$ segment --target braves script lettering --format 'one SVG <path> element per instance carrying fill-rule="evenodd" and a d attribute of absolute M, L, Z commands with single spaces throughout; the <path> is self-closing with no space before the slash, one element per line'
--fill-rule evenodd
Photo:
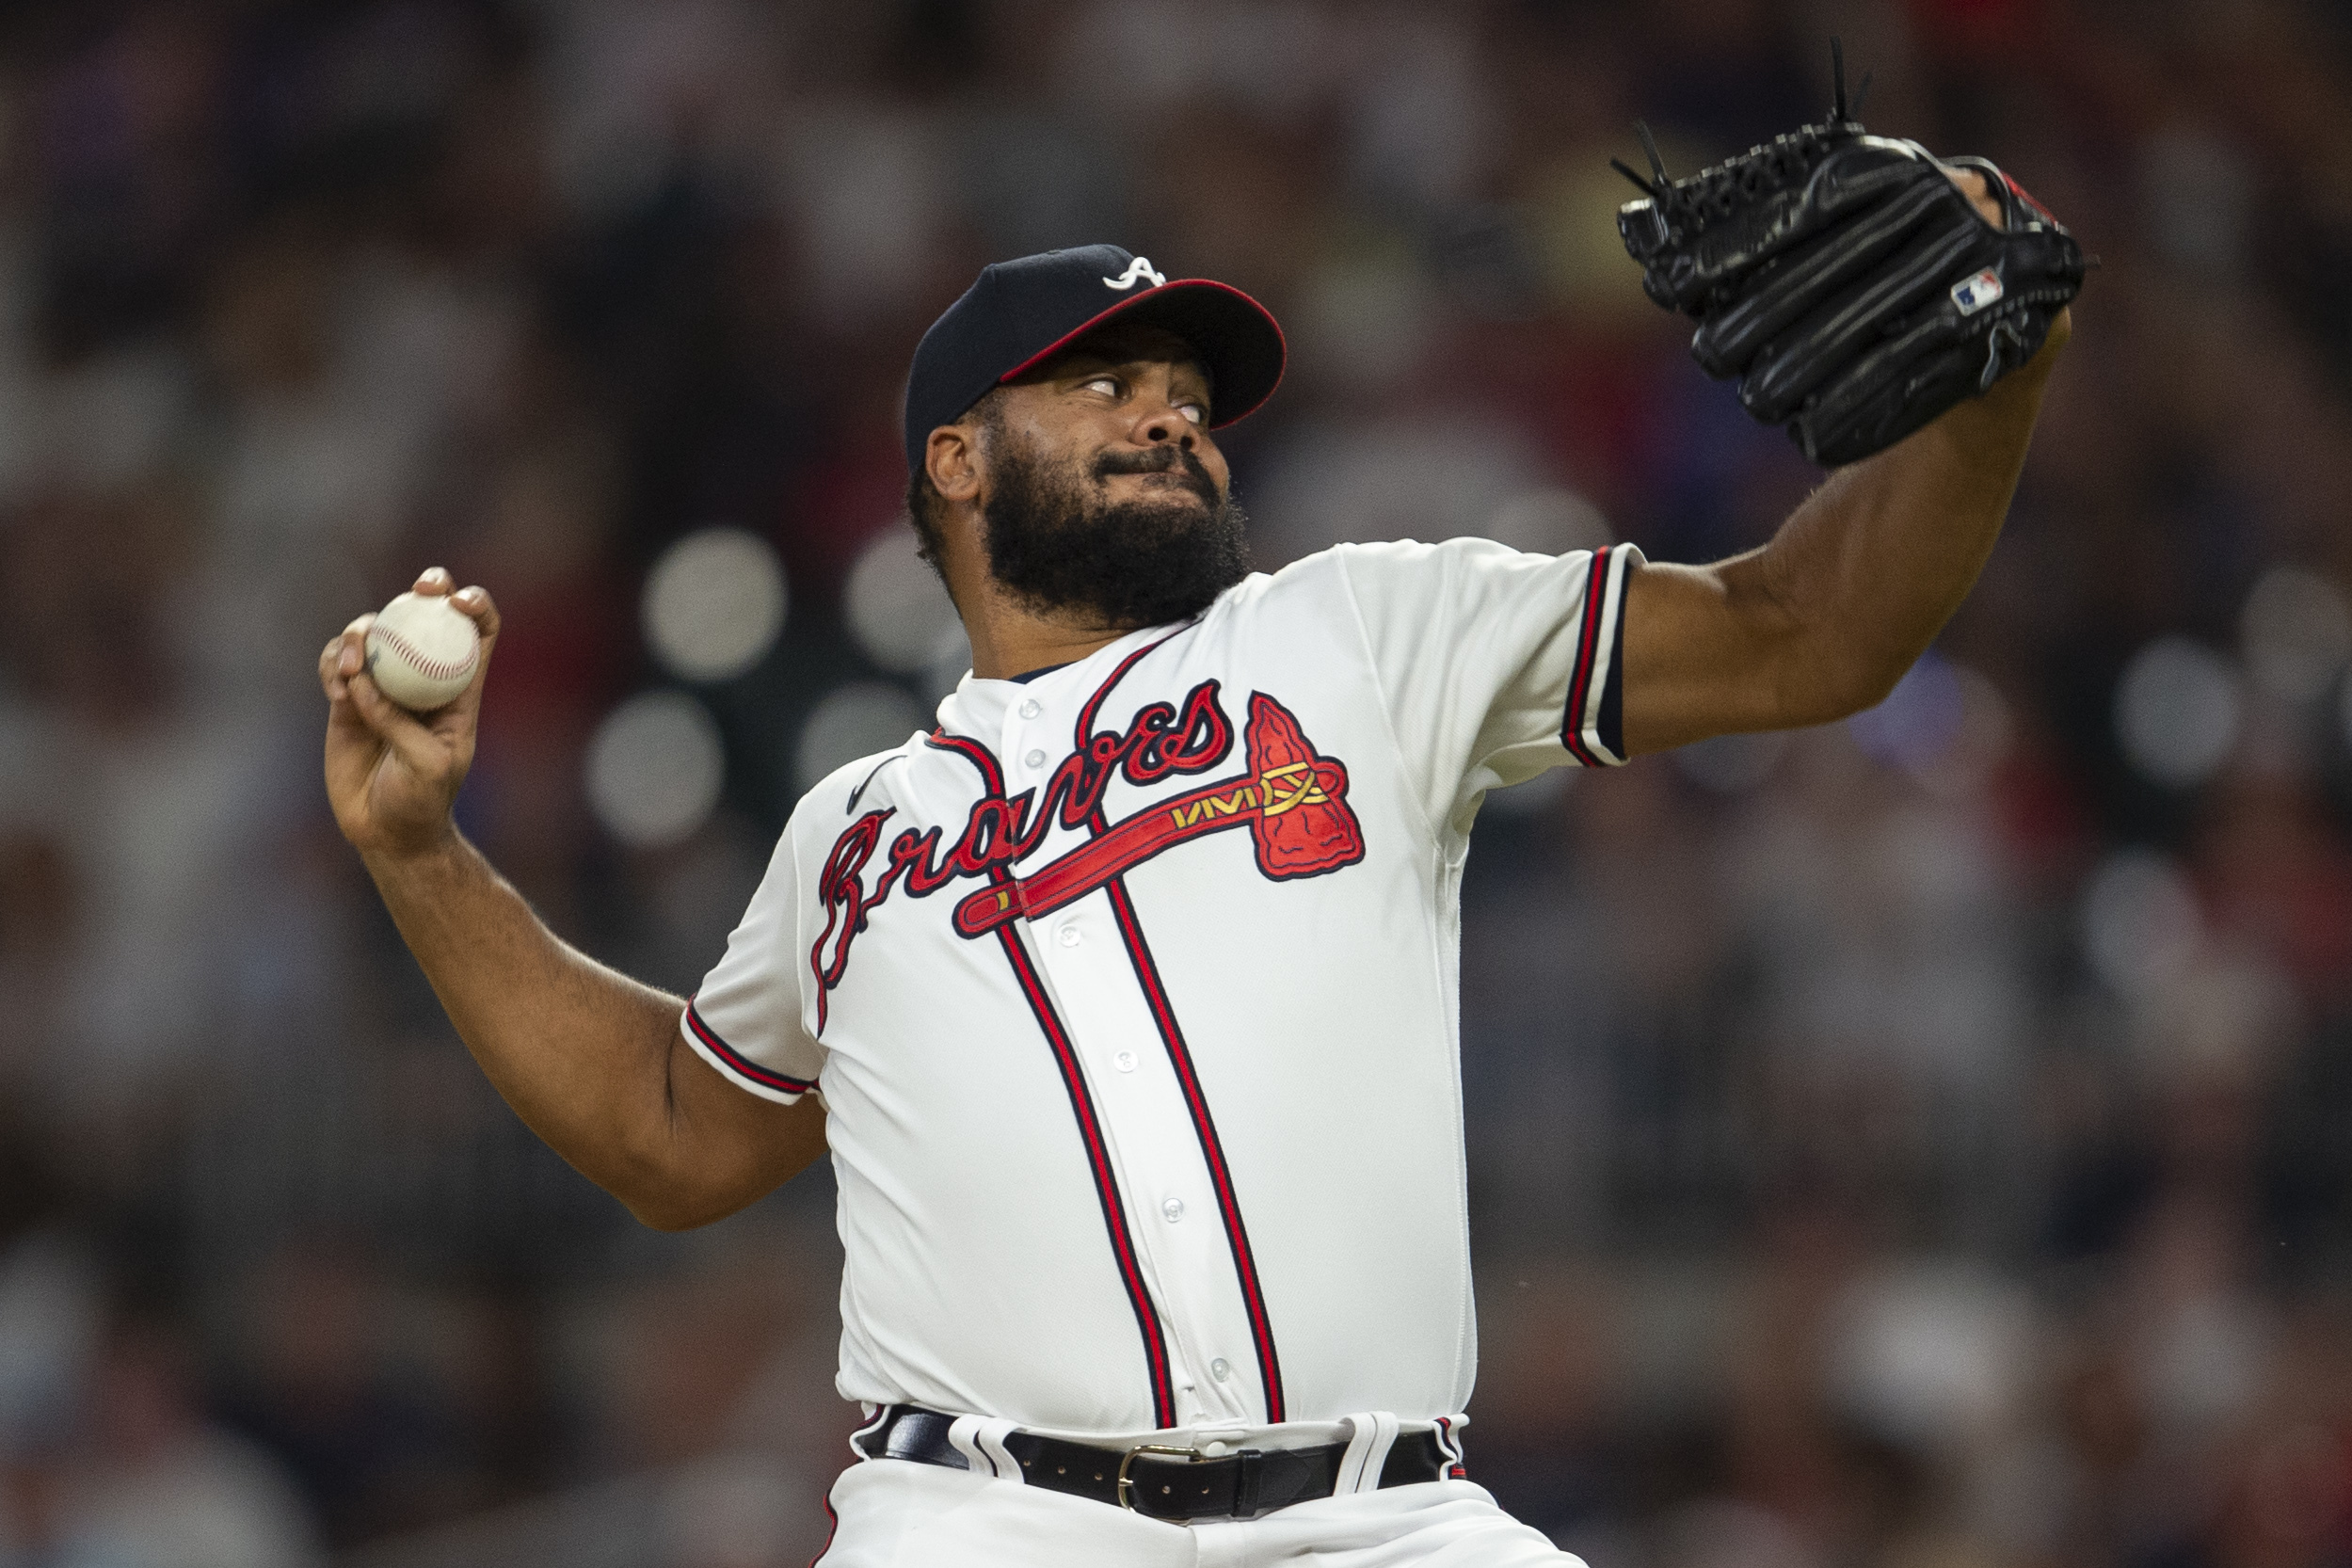
<path fill-rule="evenodd" d="M 1171 846 L 1208 832 L 1246 825 L 1251 828 L 1260 872 L 1276 880 L 1320 874 L 1361 860 L 1365 849 L 1354 813 L 1345 803 L 1345 764 L 1316 753 L 1288 710 L 1264 693 L 1252 693 L 1246 746 L 1249 771 L 1146 807 L 1024 878 L 1011 869 L 1038 846 L 1054 820 L 1075 830 L 1096 814 L 1113 773 L 1139 787 L 1213 768 L 1230 753 L 1234 738 L 1212 679 L 1194 687 L 1180 709 L 1160 701 L 1139 710 L 1126 732 L 1096 731 L 1058 765 L 1042 791 L 1010 796 L 991 788 L 972 806 L 957 840 L 941 854 L 942 830 L 904 828 L 890 843 L 886 866 L 869 890 L 864 877 L 895 807 L 864 813 L 838 838 L 816 889 L 827 921 L 809 956 L 819 986 L 817 1022 L 822 1032 L 831 992 L 846 971 L 852 942 L 897 887 L 920 899 L 959 878 L 986 877 L 989 885 L 958 902 L 952 920 L 960 936 L 976 938 L 1016 918 L 1043 918 Z"/>
<path fill-rule="evenodd" d="M 1221 761 L 1233 746 L 1233 728 L 1217 702 L 1218 682 L 1211 679 L 1192 688 L 1180 710 L 1163 701 L 1146 705 L 1135 714 L 1125 733 L 1096 731 L 1055 768 L 1040 795 L 1030 790 L 1009 798 L 992 790 L 973 804 L 959 837 L 942 856 L 940 828 L 902 830 L 889 846 L 887 866 L 869 892 L 862 878 L 894 808 L 863 814 L 837 840 L 819 880 L 818 896 L 827 923 L 810 954 L 819 987 L 818 1020 L 823 1029 L 829 993 L 845 972 L 852 942 L 902 880 L 912 897 L 925 897 L 957 878 L 988 875 L 1033 852 L 1057 816 L 1066 829 L 1080 826 L 1096 808 L 1113 774 L 1137 786 L 1207 770 Z"/>

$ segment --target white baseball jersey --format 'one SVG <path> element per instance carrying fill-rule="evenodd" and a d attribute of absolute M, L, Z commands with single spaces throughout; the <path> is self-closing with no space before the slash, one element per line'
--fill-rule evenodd
<path fill-rule="evenodd" d="M 825 1101 L 845 1256 L 840 1391 L 1084 1437 L 1329 1419 L 1370 1410 L 1427 1423 L 1465 1406 L 1476 1361 L 1458 1065 L 1458 883 L 1482 793 L 1556 764 L 1621 761 L 1619 647 L 1630 547 L 1549 557 L 1464 540 L 1339 547 L 1236 585 L 1192 623 L 1144 631 L 1026 681 L 968 679 L 939 707 L 937 730 L 833 774 L 800 801 L 745 917 L 683 1018 L 687 1038 L 717 1069 L 751 1092 L 786 1102 L 814 1089 Z"/>

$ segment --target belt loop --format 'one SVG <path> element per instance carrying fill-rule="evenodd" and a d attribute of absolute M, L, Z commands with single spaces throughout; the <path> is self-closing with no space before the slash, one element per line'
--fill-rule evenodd
<path fill-rule="evenodd" d="M 895 1412 L 896 1406 L 869 1404 L 863 1407 L 868 1417 L 867 1422 L 853 1432 L 848 1441 L 851 1451 L 858 1461 L 863 1462 L 873 1458 L 862 1445 L 863 1441 L 888 1427 Z"/>
<path fill-rule="evenodd" d="M 968 1469 L 975 1473 L 992 1474 L 995 1478 L 1026 1484 L 1022 1468 L 1006 1448 L 1003 1438 L 1017 1428 L 1016 1423 L 1004 1418 L 967 1416 L 956 1417 L 948 1430 L 948 1441 L 965 1458 Z"/>
<path fill-rule="evenodd" d="M 1390 1412 L 1368 1412 L 1341 1417 L 1352 1433 L 1340 1461 L 1333 1491 L 1335 1496 L 1377 1490 L 1388 1454 L 1400 1431 L 1400 1418 Z"/>
<path fill-rule="evenodd" d="M 1459 1429 L 1470 1419 L 1465 1414 L 1436 1417 L 1434 1430 L 1438 1448 L 1443 1457 L 1448 1479 L 1466 1479 L 1466 1469 Z"/>
<path fill-rule="evenodd" d="M 1246 1519 L 1254 1517 L 1258 1511 L 1260 1491 L 1265 1467 L 1261 1451 L 1254 1448 L 1241 1448 L 1236 1454 L 1236 1475 L 1233 1515 L 1238 1518 Z"/>

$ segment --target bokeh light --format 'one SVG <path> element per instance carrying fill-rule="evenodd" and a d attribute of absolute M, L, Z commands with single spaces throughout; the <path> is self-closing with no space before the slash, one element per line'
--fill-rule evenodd
<path fill-rule="evenodd" d="M 1847 722 L 1857 746 L 1875 760 L 1915 775 L 1926 773 L 1947 755 L 1960 736 L 1965 715 L 1966 692 L 1955 667 L 1931 650 L 1919 659 L 1880 703 Z"/>
<path fill-rule="evenodd" d="M 2127 664 L 2115 696 L 2116 734 L 2126 760 L 2144 778 L 2178 790 L 2203 783 L 2220 768 L 2239 734 L 2242 702 L 2237 677 L 2226 658 L 2185 637 L 2166 636 L 2145 646 Z"/>
<path fill-rule="evenodd" d="M 1833 1319 L 1839 1401 L 1863 1429 L 1937 1451 L 1993 1432 L 2014 1405 L 2032 1323 L 2029 1306 L 2016 1288 L 1985 1270 L 1947 1265 L 1897 1266 L 1863 1280 L 1848 1290 Z"/>
<path fill-rule="evenodd" d="M 2262 574 L 2249 593 L 2240 616 L 2241 648 L 2249 675 L 2259 687 L 2287 701 L 2300 703 L 2320 696 L 2352 656 L 2352 615 L 2341 591 L 2324 578 L 2298 567 L 2279 566 Z"/>
<path fill-rule="evenodd" d="M 835 770 L 860 758 L 901 745 L 915 732 L 926 728 L 924 710 L 904 689 L 885 681 L 856 681 L 835 689 L 820 702 L 806 720 L 793 755 L 796 790 L 805 792 Z"/>
<path fill-rule="evenodd" d="M 660 848 L 684 840 L 707 821 L 720 798 L 725 777 L 725 754 L 717 724 L 700 702 L 685 693 L 664 691 L 642 694 L 616 707 L 599 726 L 586 754 L 586 789 L 591 807 L 602 826 L 616 840 L 633 848 Z"/>
<path fill-rule="evenodd" d="M 878 535 L 861 552 L 849 575 L 844 592 L 844 615 L 860 648 L 879 668 L 907 676 L 924 671 L 947 657 L 965 658 L 964 633 L 952 600 L 936 573 L 920 558 L 911 527 L 892 527 Z"/>
<path fill-rule="evenodd" d="M 2086 953 L 2094 971 L 2117 993 L 2129 998 L 2144 994 L 2196 953 L 2201 940 L 2203 924 L 2193 889 L 2172 859 L 2147 848 L 2120 850 L 2101 862 L 2086 884 L 2080 905 L 2080 924 Z"/>
<path fill-rule="evenodd" d="M 645 640 L 665 669 L 681 680 L 705 682 L 731 680 L 755 666 L 773 647 L 786 621 L 787 599 L 785 573 L 774 548 L 762 538 L 738 528 L 713 527 L 689 534 L 665 550 L 648 575 L 641 600 Z"/>

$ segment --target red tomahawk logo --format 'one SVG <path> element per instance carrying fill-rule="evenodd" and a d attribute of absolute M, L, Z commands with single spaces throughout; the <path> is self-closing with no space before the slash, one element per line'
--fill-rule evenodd
<path fill-rule="evenodd" d="M 1134 815 L 1031 875 L 981 889 L 960 901 L 953 913 L 954 929 L 967 937 L 978 936 L 1019 916 L 1036 920 L 1102 887 L 1106 882 L 1180 841 L 1245 824 L 1251 829 L 1258 870 L 1272 880 L 1294 879 L 1335 871 L 1363 858 L 1363 839 L 1355 815 L 1344 801 L 1348 780 L 1344 763 L 1318 755 L 1289 711 L 1263 693 L 1252 693 L 1245 740 L 1249 774 L 1206 785 Z"/>

